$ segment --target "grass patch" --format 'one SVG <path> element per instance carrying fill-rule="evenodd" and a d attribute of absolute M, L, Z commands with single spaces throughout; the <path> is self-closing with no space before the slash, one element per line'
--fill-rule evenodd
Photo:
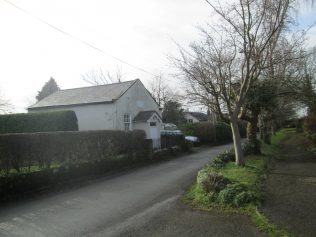
<path fill-rule="evenodd" d="M 187 203 L 189 203 L 196 207 L 206 210 L 213 206 L 208 195 L 204 191 L 201 187 L 201 186 L 196 183 L 192 185 L 186 193 L 184 197 L 184 201 Z"/>
<path fill-rule="evenodd" d="M 32 165 L 28 167 L 20 167 L 20 172 L 19 172 L 15 169 L 11 168 L 9 172 L 8 172 L 3 169 L 0 170 L 0 177 L 4 177 L 12 175 L 21 175 L 30 173 L 37 172 L 49 169 L 59 168 L 61 165 L 61 163 L 54 162 L 49 166 L 51 167 L 41 167 L 38 165 Z"/>
<path fill-rule="evenodd" d="M 291 133 L 296 133 L 296 129 L 294 128 L 285 128 L 287 129 L 282 129 L 277 132 L 276 135 L 272 136 L 271 141 L 271 145 L 277 145 L 282 141 L 286 139 L 286 138 L 289 137 L 290 132 Z"/>
<path fill-rule="evenodd" d="M 224 177 L 229 179 L 230 180 L 234 183 L 240 183 L 245 185 L 251 188 L 253 186 L 259 181 L 260 175 L 265 168 L 265 161 L 258 156 L 250 156 L 252 157 L 247 157 L 246 165 L 243 167 L 236 166 L 234 162 L 230 162 L 226 164 L 224 168 L 220 170 L 220 172 Z"/>
<path fill-rule="evenodd" d="M 236 166 L 232 161 L 228 162 L 223 166 L 212 166 L 212 163 L 207 166 L 203 169 L 203 175 L 211 170 L 217 172 L 231 182 L 225 188 L 217 193 L 206 193 L 201 184 L 199 182 L 192 185 L 184 197 L 184 201 L 193 205 L 193 207 L 204 210 L 213 210 L 245 214 L 251 217 L 252 220 L 259 230 L 268 234 L 269 236 L 274 237 L 293 236 L 284 230 L 273 224 L 262 214 L 257 210 L 261 203 L 264 180 L 268 162 L 272 155 L 276 153 L 278 149 L 278 145 L 288 137 L 290 133 L 296 133 L 295 129 L 283 129 L 278 132 L 272 139 L 271 145 L 263 145 L 261 148 L 263 155 L 251 155 L 246 157 L 245 167 Z"/>

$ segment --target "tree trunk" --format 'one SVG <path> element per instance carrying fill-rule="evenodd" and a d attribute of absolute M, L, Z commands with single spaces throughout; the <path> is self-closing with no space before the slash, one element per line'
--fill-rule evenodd
<path fill-rule="evenodd" d="M 232 118 L 230 123 L 232 131 L 234 145 L 236 161 L 236 165 L 239 166 L 244 166 L 244 158 L 241 143 L 241 139 L 239 130 L 238 126 L 237 119 Z"/>
<path fill-rule="evenodd" d="M 256 113 L 253 113 L 253 115 L 250 121 L 248 121 L 247 126 L 247 138 L 248 142 L 253 148 L 253 153 L 256 154 L 261 154 L 260 145 L 260 143 L 257 138 L 258 120 L 258 116 L 260 116 Z"/>
<path fill-rule="evenodd" d="M 268 130 L 268 126 L 266 125 L 264 125 L 263 132 L 263 139 L 264 143 L 269 144 L 271 144 L 271 136 Z"/>
<path fill-rule="evenodd" d="M 276 135 L 276 126 L 275 121 L 272 121 L 271 124 L 271 133 L 272 135 Z"/>

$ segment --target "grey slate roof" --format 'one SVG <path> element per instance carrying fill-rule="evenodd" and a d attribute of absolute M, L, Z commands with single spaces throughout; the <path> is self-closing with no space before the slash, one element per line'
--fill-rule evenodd
<path fill-rule="evenodd" d="M 208 121 L 208 116 L 206 114 L 199 112 L 186 112 L 184 113 L 190 114 L 198 120 L 201 121 Z"/>
<path fill-rule="evenodd" d="M 54 107 L 72 105 L 79 105 L 99 103 L 110 103 L 119 98 L 139 79 L 136 80 L 104 85 L 95 86 L 78 88 L 72 89 L 61 90 L 54 93 L 45 98 L 33 105 L 28 108 L 33 109 L 44 107 Z"/>
<path fill-rule="evenodd" d="M 149 119 L 150 119 L 153 114 L 157 114 L 160 119 L 161 119 L 160 115 L 155 111 L 143 111 L 139 112 L 133 120 L 133 122 L 147 122 L 148 120 Z"/>

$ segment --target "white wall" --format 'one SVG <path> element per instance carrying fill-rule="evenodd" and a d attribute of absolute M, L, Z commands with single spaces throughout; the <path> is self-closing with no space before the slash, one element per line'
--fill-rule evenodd
<path fill-rule="evenodd" d="M 116 128 L 119 130 L 124 130 L 124 114 L 127 113 L 131 115 L 131 119 L 133 122 L 133 120 L 137 114 L 141 111 L 157 111 L 157 113 L 160 113 L 158 104 L 157 104 L 143 85 L 138 79 L 129 90 L 116 102 L 117 106 L 117 121 Z M 132 130 L 134 130 L 133 125 L 132 123 Z"/>
<path fill-rule="evenodd" d="M 200 121 L 191 115 L 192 114 L 185 113 L 184 116 L 187 122 L 188 122 L 189 119 L 192 119 L 193 123 L 197 123 Z"/>
<path fill-rule="evenodd" d="M 150 122 L 156 122 L 156 125 L 159 136 L 160 138 L 160 132 L 162 129 L 162 121 L 158 121 L 153 119 L 154 116 L 151 116 L 153 117 L 146 122 L 142 122 L 134 123 L 133 131 L 134 130 L 144 130 L 146 134 L 146 138 L 151 138 L 150 127 Z"/>
<path fill-rule="evenodd" d="M 115 104 L 92 104 L 90 105 L 85 105 L 71 106 L 56 108 L 43 108 L 29 111 L 32 112 L 47 112 L 52 111 L 71 110 L 75 112 L 78 120 L 78 126 L 80 131 L 87 130 L 112 130 L 116 128 L 116 108 Z"/>
<path fill-rule="evenodd" d="M 158 104 L 157 104 L 143 85 L 138 79 L 132 86 L 125 94 L 114 103 L 108 104 L 103 104 L 81 105 L 68 106 L 57 108 L 40 108 L 29 112 L 46 112 L 50 111 L 71 110 L 75 112 L 78 120 L 79 131 L 86 130 L 107 130 L 111 129 L 118 130 L 124 130 L 124 114 L 127 113 L 131 115 L 131 122 L 140 111 L 157 111 L 157 113 L 160 113 Z M 134 129 L 134 123 L 131 123 L 131 130 L 138 129 L 145 130 L 146 134 L 150 135 L 149 134 L 149 124 L 146 123 L 137 125 Z"/>

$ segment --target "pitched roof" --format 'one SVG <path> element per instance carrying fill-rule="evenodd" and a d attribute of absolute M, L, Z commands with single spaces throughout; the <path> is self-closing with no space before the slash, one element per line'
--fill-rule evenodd
<path fill-rule="evenodd" d="M 34 109 L 44 107 L 55 107 L 71 105 L 79 105 L 99 103 L 110 103 L 119 98 L 139 79 L 136 80 L 110 84 L 87 87 L 78 88 L 62 90 L 56 92 L 41 100 L 35 104 L 29 107 L 29 109 Z"/>
<path fill-rule="evenodd" d="M 206 121 L 208 120 L 208 116 L 206 114 L 199 112 L 184 112 L 188 114 L 189 114 L 197 119 L 197 120 L 202 121 Z"/>
<path fill-rule="evenodd" d="M 160 119 L 161 119 L 160 115 L 155 111 L 143 111 L 139 112 L 133 120 L 133 122 L 146 122 L 151 118 L 153 114 L 157 114 Z"/>

